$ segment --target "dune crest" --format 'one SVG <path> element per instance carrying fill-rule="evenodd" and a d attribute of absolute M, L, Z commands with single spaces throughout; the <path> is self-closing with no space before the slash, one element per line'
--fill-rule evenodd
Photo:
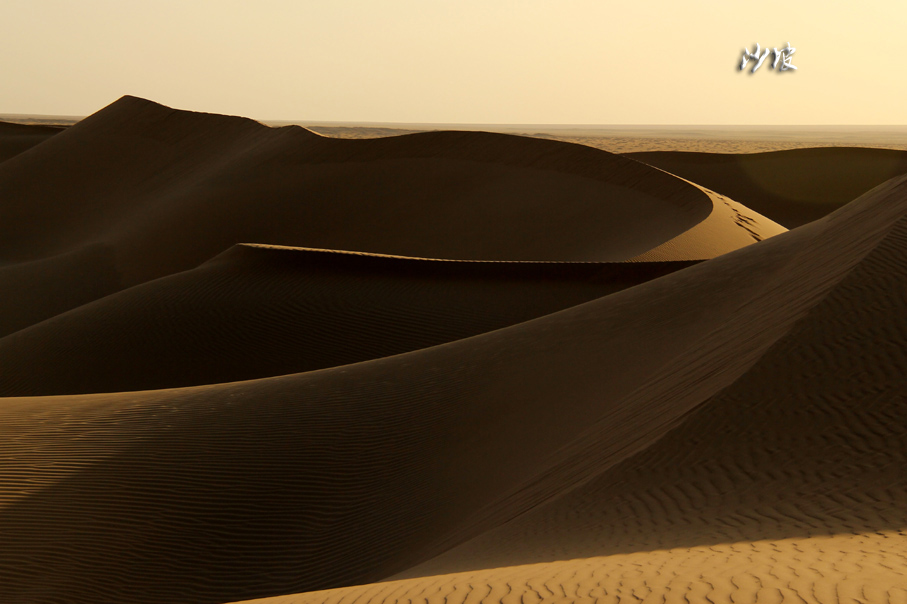
<path fill-rule="evenodd" d="M 657 260 L 702 260 L 751 242 L 723 212 L 714 215 L 715 201 L 690 183 L 624 157 L 574 144 L 482 132 L 428 132 L 384 139 L 346 140 L 325 138 L 297 126 L 271 128 L 245 118 L 181 111 L 133 97 L 125 97 L 0 166 L 0 269 L 28 270 L 28 263 L 42 261 L 30 288 L 15 288 L 0 277 L 0 288 L 10 292 L 7 305 L 29 310 L 17 314 L 36 323 L 86 301 L 84 295 L 50 305 L 56 274 L 67 271 L 71 258 L 81 258 L 80 273 L 106 275 L 112 265 L 119 281 L 93 290 L 97 296 L 193 268 L 240 242 L 250 242 L 406 256 L 468 260 L 617 262 L 640 256 L 700 224 L 696 241 L 714 240 L 709 248 L 674 244 L 657 254 Z M 28 326 L 23 318 L 0 319 L 0 337 Z M 769 225 L 762 238 L 780 232 Z M 87 250 L 103 250 L 103 258 Z"/>

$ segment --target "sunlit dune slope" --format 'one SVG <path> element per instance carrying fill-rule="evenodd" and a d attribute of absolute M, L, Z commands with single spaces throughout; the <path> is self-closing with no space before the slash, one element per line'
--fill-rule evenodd
<path fill-rule="evenodd" d="M 716 389 L 661 439 L 615 465 L 602 464 L 618 426 L 600 422 L 562 451 L 564 461 L 535 480 L 551 483 L 550 497 L 539 505 L 432 560 L 401 573 L 396 580 L 357 587 L 261 600 L 270 604 L 321 602 L 449 602 L 572 601 L 700 603 L 735 602 L 900 602 L 907 596 L 907 477 L 903 470 L 907 457 L 907 291 L 907 179 L 901 177 L 820 222 L 735 254 L 740 259 L 796 242 L 789 268 L 776 274 L 777 282 L 727 318 L 739 324 L 768 325 L 783 311 L 766 303 L 776 297 L 797 305 L 812 301 L 759 358 L 721 389 Z M 824 263 L 822 292 L 789 298 L 789 276 Z M 675 404 L 689 395 L 679 388 L 675 361 L 660 369 L 661 393 Z M 726 344 L 719 348 L 701 347 L 697 353 L 718 373 L 736 361 Z M 829 265 L 848 258 L 844 276 L 828 284 Z M 669 278 L 710 269 L 721 258 Z M 686 382 L 703 395 L 699 381 Z M 573 474 L 575 488 L 570 489 L 565 476 Z M 701 374 L 699 379 L 711 383 L 715 377 Z M 747 330 L 738 324 L 738 338 Z"/>
<path fill-rule="evenodd" d="M 674 241 L 649 260 L 701 260 L 748 244 L 754 240 L 729 213 L 715 213 L 715 200 L 697 187 L 639 162 L 580 145 L 485 132 L 432 132 L 369 140 L 328 139 L 299 127 L 270 128 L 244 118 L 179 111 L 133 97 L 125 97 L 0 166 L 0 289 L 8 293 L 0 306 L 0 335 L 5 335 L 117 290 L 194 267 L 240 242 L 251 242 L 448 259 L 561 261 L 624 261 Z M 84 287 L 60 288 L 61 274 L 82 274 Z M 699 225 L 693 247 L 677 239 Z M 766 223 L 761 239 L 784 230 Z M 29 287 L 13 287 L 5 279 L 9 270 L 15 284 L 27 279 Z"/>
<path fill-rule="evenodd" d="M 907 152 L 884 149 L 828 147 L 790 150 L 760 153 L 736 154 L 661 151 L 628 153 L 627 156 L 657 167 L 728 196 L 749 208 L 788 228 L 794 228 L 828 214 L 888 179 L 907 172 Z"/>
<path fill-rule="evenodd" d="M 226 382 L 308 371 L 406 352 L 489 331 L 579 304 L 691 265 L 691 262 L 625 263 L 530 263 L 441 261 L 240 244 L 198 268 L 142 284 L 78 308 L 0 339 L 0 396 L 67 394 L 144 390 Z"/>
<path fill-rule="evenodd" d="M 907 210 L 904 181 L 889 184 L 826 219 L 609 296 L 496 331 L 400 355 L 307 373 L 194 388 L 76 396 L 5 398 L 0 408 L 1 534 L 17 547 L 0 549 L 0 600 L 14 602 L 220 602 L 372 582 L 403 572 L 585 484 L 662 437 L 699 406 L 733 385 L 872 254 L 895 241 L 888 233 Z"/>
<path fill-rule="evenodd" d="M 18 124 L 0 121 L 0 164 L 5 161 L 43 142 L 62 131 L 63 127 L 36 125 L 30 125 Z"/>

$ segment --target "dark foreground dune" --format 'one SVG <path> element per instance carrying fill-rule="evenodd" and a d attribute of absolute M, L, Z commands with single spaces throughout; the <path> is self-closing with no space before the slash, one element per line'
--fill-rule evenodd
<path fill-rule="evenodd" d="M 636 161 L 576 145 L 486 133 L 422 133 L 388 139 L 332 141 L 299 128 L 271 129 L 241 118 L 182 112 L 128 97 L 0 164 L 0 602 L 16 604 L 222 604 L 255 598 L 268 602 L 609 602 L 722 603 L 907 602 L 907 279 L 907 175 L 893 178 L 833 212 L 788 232 L 776 224 L 788 206 L 766 206 L 767 217 L 732 198 Z"/>
<path fill-rule="evenodd" d="M 699 362 L 670 363 L 660 370 L 659 386 L 645 388 L 632 399 L 646 408 L 661 397 L 674 405 L 692 396 L 677 387 L 685 382 L 696 391 L 697 406 L 660 440 L 612 465 L 609 447 L 622 426 L 600 421 L 560 452 L 558 462 L 540 473 L 531 489 L 548 489 L 544 503 L 429 561 L 397 575 L 396 580 L 343 589 L 256 600 L 264 604 L 331 602 L 603 601 L 610 602 L 901 602 L 907 595 L 907 477 L 902 470 L 907 456 L 907 352 L 907 284 L 907 178 L 888 186 L 830 217 L 824 228 L 808 227 L 732 255 L 741 259 L 787 245 L 796 258 L 777 274 L 779 280 L 739 310 L 734 320 L 769 325 L 768 317 L 782 315 L 769 299 L 810 301 L 750 366 L 738 371 L 723 389 L 715 388 L 721 380 L 690 369 L 699 363 L 726 371 L 728 343 L 748 335 L 745 327 L 724 324 L 725 337 L 702 348 Z M 849 267 L 818 290 L 793 292 L 789 279 L 824 256 L 824 262 L 845 261 Z M 724 258 L 666 278 L 671 281 L 721 262 Z M 842 254 L 830 252 L 835 243 L 848 249 Z"/>
<path fill-rule="evenodd" d="M 858 196 L 891 178 L 907 172 L 907 151 L 850 147 L 828 147 L 741 154 L 657 151 L 630 153 L 626 155 L 724 194 L 790 229 L 820 218 L 850 202 Z"/>

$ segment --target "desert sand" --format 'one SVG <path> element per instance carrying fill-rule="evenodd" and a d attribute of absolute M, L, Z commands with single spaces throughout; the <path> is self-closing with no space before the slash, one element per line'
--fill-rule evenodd
<path fill-rule="evenodd" d="M 840 148 L 729 155 L 663 152 L 624 156 L 569 142 L 484 132 L 420 132 L 384 138 L 337 140 L 297 126 L 271 128 L 248 119 L 175 110 L 128 96 L 61 131 L 1 129 L 0 208 L 0 530 L 0 603 L 440 602 L 907 602 L 907 167 L 899 151 Z"/>
<path fill-rule="evenodd" d="M 64 127 L 37 125 L 24 125 L 2 121 L 0 121 L 0 163 L 29 149 L 63 131 Z"/>

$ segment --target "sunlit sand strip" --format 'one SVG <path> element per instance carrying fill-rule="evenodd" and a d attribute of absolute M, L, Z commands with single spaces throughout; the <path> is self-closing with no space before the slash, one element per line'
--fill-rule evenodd
<path fill-rule="evenodd" d="M 633 262 L 652 262 L 678 257 L 679 254 L 692 259 L 708 259 L 785 232 L 787 229 L 762 215 L 724 196 L 686 180 L 709 196 L 713 204 L 713 210 L 707 218 L 686 231 L 653 249 L 630 259 Z"/>
<path fill-rule="evenodd" d="M 253 600 L 257 604 L 336 604 L 394 602 L 461 604 L 471 603 L 598 602 L 618 603 L 663 602 L 667 604 L 726 603 L 742 604 L 795 602 L 799 603 L 836 604 L 846 602 L 907 602 L 907 532 L 902 530 L 708 545 L 489 569 Z"/>
<path fill-rule="evenodd" d="M 489 260 L 467 259 L 456 259 L 417 257 L 357 251 L 314 248 L 255 243 L 239 243 L 235 245 L 243 247 L 284 251 L 308 252 L 329 254 L 348 255 L 365 257 L 394 259 L 410 261 L 476 264 L 516 264 L 520 265 L 529 264 L 578 264 L 617 265 L 623 263 L 619 261 L 565 261 L 543 260 Z M 684 260 L 678 260 L 672 257 L 668 260 L 657 260 L 661 262 L 674 262 L 681 263 L 689 261 Z M 633 258 L 632 262 L 639 262 L 639 258 Z"/>

